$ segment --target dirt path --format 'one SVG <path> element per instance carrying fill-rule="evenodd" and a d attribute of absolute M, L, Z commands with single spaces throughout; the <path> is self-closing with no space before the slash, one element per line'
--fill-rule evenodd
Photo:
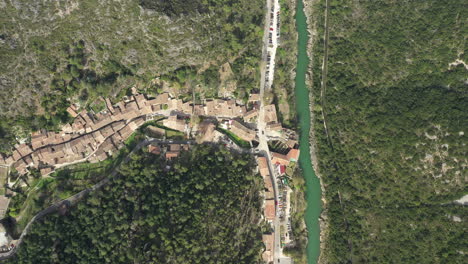
<path fill-rule="evenodd" d="M 326 92 L 327 84 L 328 62 L 328 53 L 329 31 L 329 18 L 328 14 L 329 10 L 329 0 L 326 0 L 325 16 L 324 35 L 324 54 L 322 68 L 321 92 L 321 96 L 322 112 L 323 122 L 328 142 L 333 150 L 333 146 L 327 124 L 327 116 L 325 108 L 326 108 Z"/>

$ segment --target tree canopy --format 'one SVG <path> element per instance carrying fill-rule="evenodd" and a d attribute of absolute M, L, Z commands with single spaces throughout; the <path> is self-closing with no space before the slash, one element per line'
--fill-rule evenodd
<path fill-rule="evenodd" d="M 9 263 L 202 263 L 257 263 L 262 247 L 260 226 L 258 226 L 260 215 L 260 200 L 258 196 L 260 187 L 259 177 L 253 174 L 251 156 L 230 152 L 226 149 L 207 146 L 195 146 L 191 151 L 183 152 L 178 160 L 168 161 L 159 156 L 142 152 L 132 156 L 132 160 L 120 168 L 120 174 L 111 179 L 109 184 L 89 196 L 75 207 L 68 209 L 66 213 L 49 215 L 35 223 L 16 256 Z"/>

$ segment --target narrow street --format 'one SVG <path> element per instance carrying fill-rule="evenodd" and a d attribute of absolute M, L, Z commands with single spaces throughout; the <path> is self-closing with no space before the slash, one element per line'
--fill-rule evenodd
<path fill-rule="evenodd" d="M 257 121 L 257 130 L 259 142 L 258 148 L 258 153 L 267 159 L 268 168 L 272 179 L 272 183 L 274 191 L 275 207 L 276 214 L 272 224 L 274 231 L 274 240 L 273 257 L 274 263 L 287 264 L 292 263 L 292 259 L 282 254 L 280 226 L 285 224 L 285 222 L 281 222 L 279 213 L 280 209 L 279 206 L 280 198 L 277 174 L 278 174 L 271 161 L 271 155 L 266 134 L 265 109 L 266 102 L 264 102 L 265 93 L 271 91 L 272 84 L 274 77 L 276 51 L 279 43 L 279 20 L 280 8 L 278 0 L 267 0 L 266 5 L 265 32 L 263 37 L 262 60 L 260 72 L 261 73 L 260 88 L 260 100 L 259 113 Z M 117 175 L 120 165 L 128 162 L 131 155 L 143 147 L 151 143 L 160 143 L 189 144 L 194 142 L 184 141 L 167 141 L 155 139 L 146 139 L 138 144 L 126 157 L 119 166 L 114 169 L 109 176 L 96 184 L 64 200 L 58 202 L 52 205 L 38 213 L 29 221 L 18 240 L 14 241 L 15 246 L 10 252 L 0 253 L 0 261 L 13 256 L 20 246 L 25 235 L 27 234 L 33 223 L 48 214 L 54 212 L 64 205 L 69 206 L 74 204 L 79 201 L 89 193 L 99 189 L 108 183 L 110 178 Z M 61 165 L 63 167 L 84 161 L 91 156 L 94 152 L 85 159 Z"/>
<path fill-rule="evenodd" d="M 261 64 L 260 100 L 259 115 L 257 120 L 257 124 L 259 143 L 258 148 L 260 153 L 266 157 L 273 185 L 276 210 L 276 215 L 273 223 L 273 227 L 275 232 L 274 241 L 274 263 L 292 263 L 291 258 L 283 256 L 282 251 L 280 235 L 280 218 L 278 213 L 279 209 L 279 189 L 277 181 L 276 173 L 271 162 L 271 156 L 266 135 L 265 136 L 266 131 L 265 112 L 264 108 L 265 104 L 264 100 L 265 92 L 270 92 L 274 76 L 276 50 L 278 45 L 279 31 L 279 16 L 280 8 L 278 0 L 267 0 L 267 9 L 264 40 L 262 55 L 263 62 Z"/>

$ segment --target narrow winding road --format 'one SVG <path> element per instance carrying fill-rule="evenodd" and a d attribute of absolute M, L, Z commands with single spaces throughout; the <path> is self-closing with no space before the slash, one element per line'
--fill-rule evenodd
<path fill-rule="evenodd" d="M 260 91 L 260 99 L 259 115 L 257 123 L 259 143 L 258 149 L 260 154 L 267 158 L 269 168 L 272 179 L 276 204 L 276 216 L 273 222 L 273 227 L 275 231 L 274 248 L 274 263 L 293 263 L 289 257 L 283 256 L 280 238 L 280 221 L 278 212 L 279 210 L 279 189 L 275 170 L 271 161 L 271 156 L 267 141 L 266 132 L 265 112 L 264 109 L 265 104 L 263 100 L 266 91 L 270 91 L 274 76 L 276 50 L 278 45 L 279 17 L 280 6 L 278 0 L 266 0 L 266 9 L 265 27 L 263 41 L 261 70 Z M 98 190 L 109 182 L 109 180 L 117 174 L 121 165 L 127 163 L 130 159 L 131 155 L 145 146 L 152 143 L 190 144 L 194 141 L 165 141 L 157 139 L 148 139 L 139 143 L 111 173 L 110 176 L 104 179 L 93 186 L 82 191 L 64 200 L 58 202 L 41 211 L 30 220 L 23 231 L 19 239 L 15 241 L 15 246 L 10 252 L 0 253 L 0 261 L 12 257 L 17 251 L 32 225 L 36 221 L 48 214 L 57 211 L 60 207 L 73 205 L 91 192 Z"/>
<path fill-rule="evenodd" d="M 28 233 L 33 223 L 38 220 L 47 215 L 56 211 L 63 206 L 71 206 L 75 204 L 87 195 L 92 192 L 98 190 L 108 183 L 110 179 L 116 176 L 121 166 L 129 161 L 131 156 L 136 152 L 142 148 L 152 143 L 169 144 L 192 144 L 195 142 L 190 140 L 182 141 L 169 140 L 151 139 L 146 139 L 137 144 L 133 149 L 117 167 L 113 169 L 109 176 L 96 184 L 68 198 L 55 203 L 52 205 L 36 214 L 28 223 L 21 234 L 18 240 L 15 240 L 14 243 L 15 247 L 11 250 L 7 252 L 0 253 L 0 261 L 7 259 L 13 256 L 17 251 L 22 243 L 24 238 Z"/>

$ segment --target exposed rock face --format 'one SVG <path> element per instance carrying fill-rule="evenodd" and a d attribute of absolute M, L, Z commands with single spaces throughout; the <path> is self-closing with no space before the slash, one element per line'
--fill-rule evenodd
<path fill-rule="evenodd" d="M 193 0 L 189 1 L 183 0 L 140 0 L 140 6 L 144 8 L 156 11 L 161 12 L 171 17 L 180 15 L 184 14 L 203 13 L 209 11 L 206 5 L 202 4 L 200 0 Z"/>
<path fill-rule="evenodd" d="M 41 109 L 41 97 L 48 96 L 52 90 L 51 85 L 53 77 L 77 62 L 72 54 L 76 43 L 81 43 L 84 55 L 84 70 L 94 71 L 96 76 L 107 76 L 113 78 L 121 74 L 120 70 L 112 77 L 113 68 L 116 64 L 127 72 L 131 72 L 135 80 L 147 81 L 153 76 L 171 71 L 185 65 L 200 66 L 210 58 L 224 59 L 230 55 L 225 43 L 231 37 L 219 28 L 219 24 L 232 23 L 250 23 L 239 16 L 226 21 L 230 15 L 219 9 L 209 9 L 199 1 L 127 0 L 113 1 L 109 0 L 93 1 L 88 0 L 34 1 L 14 1 L 0 1 L 0 20 L 5 26 L 0 31 L 0 116 L 14 117 L 28 115 Z M 235 6 L 228 7 L 238 10 L 252 4 L 240 1 L 234 1 Z M 114 86 L 128 86 L 128 82 L 122 82 Z M 56 97 L 64 97 L 58 93 Z M 256 5 L 261 2 L 256 0 Z"/>

